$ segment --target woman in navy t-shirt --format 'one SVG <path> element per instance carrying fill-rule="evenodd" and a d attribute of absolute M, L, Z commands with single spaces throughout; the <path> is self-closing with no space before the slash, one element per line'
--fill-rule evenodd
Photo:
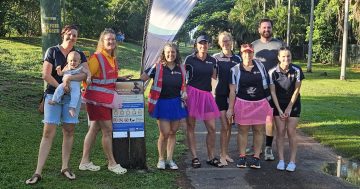
<path fill-rule="evenodd" d="M 176 45 L 168 42 L 165 46 L 158 62 L 151 67 L 145 70 L 145 71 L 141 76 L 142 81 L 147 81 L 148 79 L 153 78 L 153 82 L 149 96 L 149 104 L 148 109 L 151 117 L 158 119 L 159 137 L 157 145 L 158 147 L 159 159 L 157 165 L 157 169 L 165 169 L 167 164 L 171 170 L 177 170 L 178 167 L 173 160 L 173 156 L 176 140 L 176 133 L 179 127 L 181 118 L 182 119 L 188 116 L 183 102 L 186 98 L 185 77 L 185 70 L 184 65 L 182 65 L 179 51 Z M 165 163 L 165 150 L 167 153 L 167 160 Z"/>
<path fill-rule="evenodd" d="M 296 167 L 295 163 L 297 147 L 296 134 L 296 128 L 298 124 L 301 110 L 300 95 L 300 91 L 301 83 L 304 78 L 304 75 L 300 67 L 292 64 L 291 59 L 291 53 L 289 49 L 285 47 L 279 49 L 278 58 L 280 63 L 275 67 L 269 70 L 270 82 L 270 87 L 271 93 L 275 107 L 274 108 L 274 113 L 275 121 L 277 129 L 277 137 L 276 141 L 278 150 L 279 160 L 277 167 L 278 170 L 285 170 L 284 153 L 284 141 L 285 133 L 287 133 L 289 139 L 290 153 L 290 161 L 285 169 L 288 171 L 295 171 Z"/>
<path fill-rule="evenodd" d="M 196 144 L 194 131 L 196 120 L 203 120 L 208 131 L 206 141 L 208 152 L 208 164 L 217 167 L 222 167 L 220 161 L 215 156 L 215 119 L 219 117 L 220 113 L 218 109 L 212 94 L 211 78 L 216 78 L 216 59 L 208 55 L 208 37 L 205 35 L 200 35 L 196 41 L 196 52 L 186 57 L 185 64 L 188 75 L 187 86 L 187 92 L 188 96 L 187 101 L 189 116 L 187 120 L 187 133 L 188 143 L 193 157 L 192 162 L 192 167 L 197 168 L 202 167 L 196 153 Z"/>

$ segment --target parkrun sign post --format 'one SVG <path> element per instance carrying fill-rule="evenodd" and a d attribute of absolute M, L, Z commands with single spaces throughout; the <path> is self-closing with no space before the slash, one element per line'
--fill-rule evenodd
<path fill-rule="evenodd" d="M 117 95 L 121 96 L 122 103 L 122 107 L 118 109 L 113 109 L 112 113 L 113 131 L 113 146 L 114 156 L 117 162 L 123 166 L 127 168 L 142 169 L 146 169 L 146 157 L 145 140 L 144 103 L 144 99 L 143 82 L 140 80 L 127 80 L 125 81 L 120 81 L 116 83 L 116 87 Z"/>

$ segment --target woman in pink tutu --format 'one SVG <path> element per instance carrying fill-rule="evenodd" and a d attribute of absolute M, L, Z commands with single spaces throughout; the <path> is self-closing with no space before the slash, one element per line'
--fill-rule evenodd
<path fill-rule="evenodd" d="M 263 142 L 263 131 L 265 124 L 272 116 L 272 109 L 269 104 L 268 100 L 270 99 L 269 80 L 267 73 L 263 64 L 253 59 L 254 54 L 254 50 L 251 44 L 245 44 L 241 46 L 241 54 L 243 61 L 242 63 L 235 66 L 231 69 L 229 104 L 227 115 L 229 119 L 234 115 L 234 119 L 238 126 L 239 131 L 238 138 L 240 157 L 237 163 L 237 167 L 243 168 L 248 166 L 259 169 L 260 168 L 260 152 Z M 245 153 L 248 139 L 248 132 L 251 125 L 253 129 L 254 145 L 255 152 L 252 158 L 250 158 L 248 162 Z"/>
<path fill-rule="evenodd" d="M 221 167 L 223 166 L 218 159 L 214 157 L 215 151 L 215 119 L 219 117 L 220 113 L 218 109 L 213 96 L 211 93 L 212 89 L 211 82 L 211 78 L 216 78 L 216 59 L 212 57 L 208 54 L 208 37 L 205 35 L 200 35 L 196 40 L 196 52 L 186 57 L 185 62 L 186 69 L 188 73 L 187 92 L 188 96 L 187 101 L 188 112 L 189 116 L 187 120 L 187 133 L 188 143 L 193 157 L 192 162 L 192 167 L 197 168 L 202 167 L 196 153 L 196 141 L 194 132 L 196 120 L 203 120 L 208 131 L 206 139 L 208 154 L 207 164 L 217 167 Z"/>

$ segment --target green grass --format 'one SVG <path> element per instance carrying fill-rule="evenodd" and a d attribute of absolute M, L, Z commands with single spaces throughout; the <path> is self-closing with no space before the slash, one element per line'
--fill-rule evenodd
<path fill-rule="evenodd" d="M 340 76 L 340 66 L 330 65 L 315 64 L 313 68 L 313 73 L 305 73 L 305 79 L 303 82 L 301 90 L 302 106 L 302 114 L 300 128 L 308 134 L 312 136 L 323 144 L 332 147 L 338 152 L 345 157 L 359 161 L 360 159 L 360 115 L 359 111 L 360 103 L 360 75 L 357 69 L 347 69 L 346 76 L 347 80 L 343 81 L 339 80 Z M 306 65 L 302 63 L 301 65 L 305 71 L 306 69 Z M 323 72 L 327 72 L 327 76 L 324 76 Z"/>
<path fill-rule="evenodd" d="M 0 173 L 0 188 L 28 188 L 23 182 L 32 175 L 36 167 L 39 144 L 42 136 L 42 115 L 38 114 L 36 109 L 43 86 L 43 82 L 41 78 L 42 55 L 40 38 L 15 38 L 7 39 L 0 39 L 0 144 Z M 139 173 L 135 170 L 131 170 L 125 175 L 115 175 L 106 170 L 106 160 L 101 147 L 100 133 L 91 154 L 92 161 L 96 164 L 101 165 L 102 170 L 98 172 L 83 172 L 76 170 L 81 158 L 83 140 L 87 131 L 87 121 L 83 112 L 80 116 L 80 124 L 76 126 L 75 137 L 70 166 L 75 172 L 77 179 L 70 182 L 60 175 L 61 161 L 61 150 L 62 136 L 60 127 L 57 131 L 50 154 L 43 171 L 43 180 L 35 187 L 42 188 L 162 188 L 176 188 L 176 178 L 180 176 L 180 172 L 160 171 L 156 170 L 157 152 L 156 146 L 158 131 L 155 120 L 150 118 L 146 115 L 146 135 L 147 165 L 150 169 L 150 173 Z M 122 74 L 134 74 L 137 79 L 140 74 L 141 46 L 124 43 L 119 47 L 118 56 Z M 94 52 L 98 41 L 89 39 L 78 39 L 78 48 Z M 176 146 L 175 159 L 180 160 L 182 154 L 185 150 L 185 146 L 181 143 Z M 178 141 L 184 140 L 183 135 L 179 134 Z"/>

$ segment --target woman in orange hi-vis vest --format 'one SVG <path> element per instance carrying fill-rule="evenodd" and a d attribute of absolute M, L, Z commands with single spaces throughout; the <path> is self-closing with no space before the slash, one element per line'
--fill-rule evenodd
<path fill-rule="evenodd" d="M 105 154 L 108 160 L 108 170 L 109 170 L 117 174 L 123 174 L 127 172 L 126 168 L 122 168 L 120 164 L 117 164 L 113 156 L 112 143 L 112 122 L 111 109 L 114 99 L 115 87 L 115 83 L 118 78 L 118 67 L 116 59 L 116 47 L 115 32 L 111 29 L 105 29 L 101 34 L 98 43 L 97 49 L 93 56 L 90 57 L 89 62 L 89 67 L 92 77 L 92 82 L 86 89 L 84 95 L 84 99 L 86 103 L 88 115 L 91 122 L 89 129 L 84 141 L 83 154 L 79 169 L 82 170 L 96 171 L 100 170 L 100 166 L 94 165 L 90 160 L 90 149 L 96 138 L 97 133 L 101 130 L 102 132 L 102 143 Z M 122 79 L 132 77 L 130 76 L 124 76 Z"/>
<path fill-rule="evenodd" d="M 187 117 L 187 112 L 184 105 L 185 105 L 184 100 L 186 100 L 185 75 L 185 68 L 181 61 L 179 50 L 175 44 L 169 43 L 165 45 L 158 62 L 151 67 L 145 70 L 145 71 L 141 76 L 142 81 L 146 81 L 150 78 L 153 78 L 153 82 L 148 99 L 148 108 L 150 116 L 157 119 L 159 131 L 159 137 L 157 145 L 158 146 L 159 160 L 157 166 L 158 169 L 165 169 L 167 164 L 171 170 L 176 170 L 179 168 L 172 159 L 176 141 L 176 133 L 179 127 L 181 119 Z M 167 152 L 167 160 L 165 163 L 165 149 Z"/>

